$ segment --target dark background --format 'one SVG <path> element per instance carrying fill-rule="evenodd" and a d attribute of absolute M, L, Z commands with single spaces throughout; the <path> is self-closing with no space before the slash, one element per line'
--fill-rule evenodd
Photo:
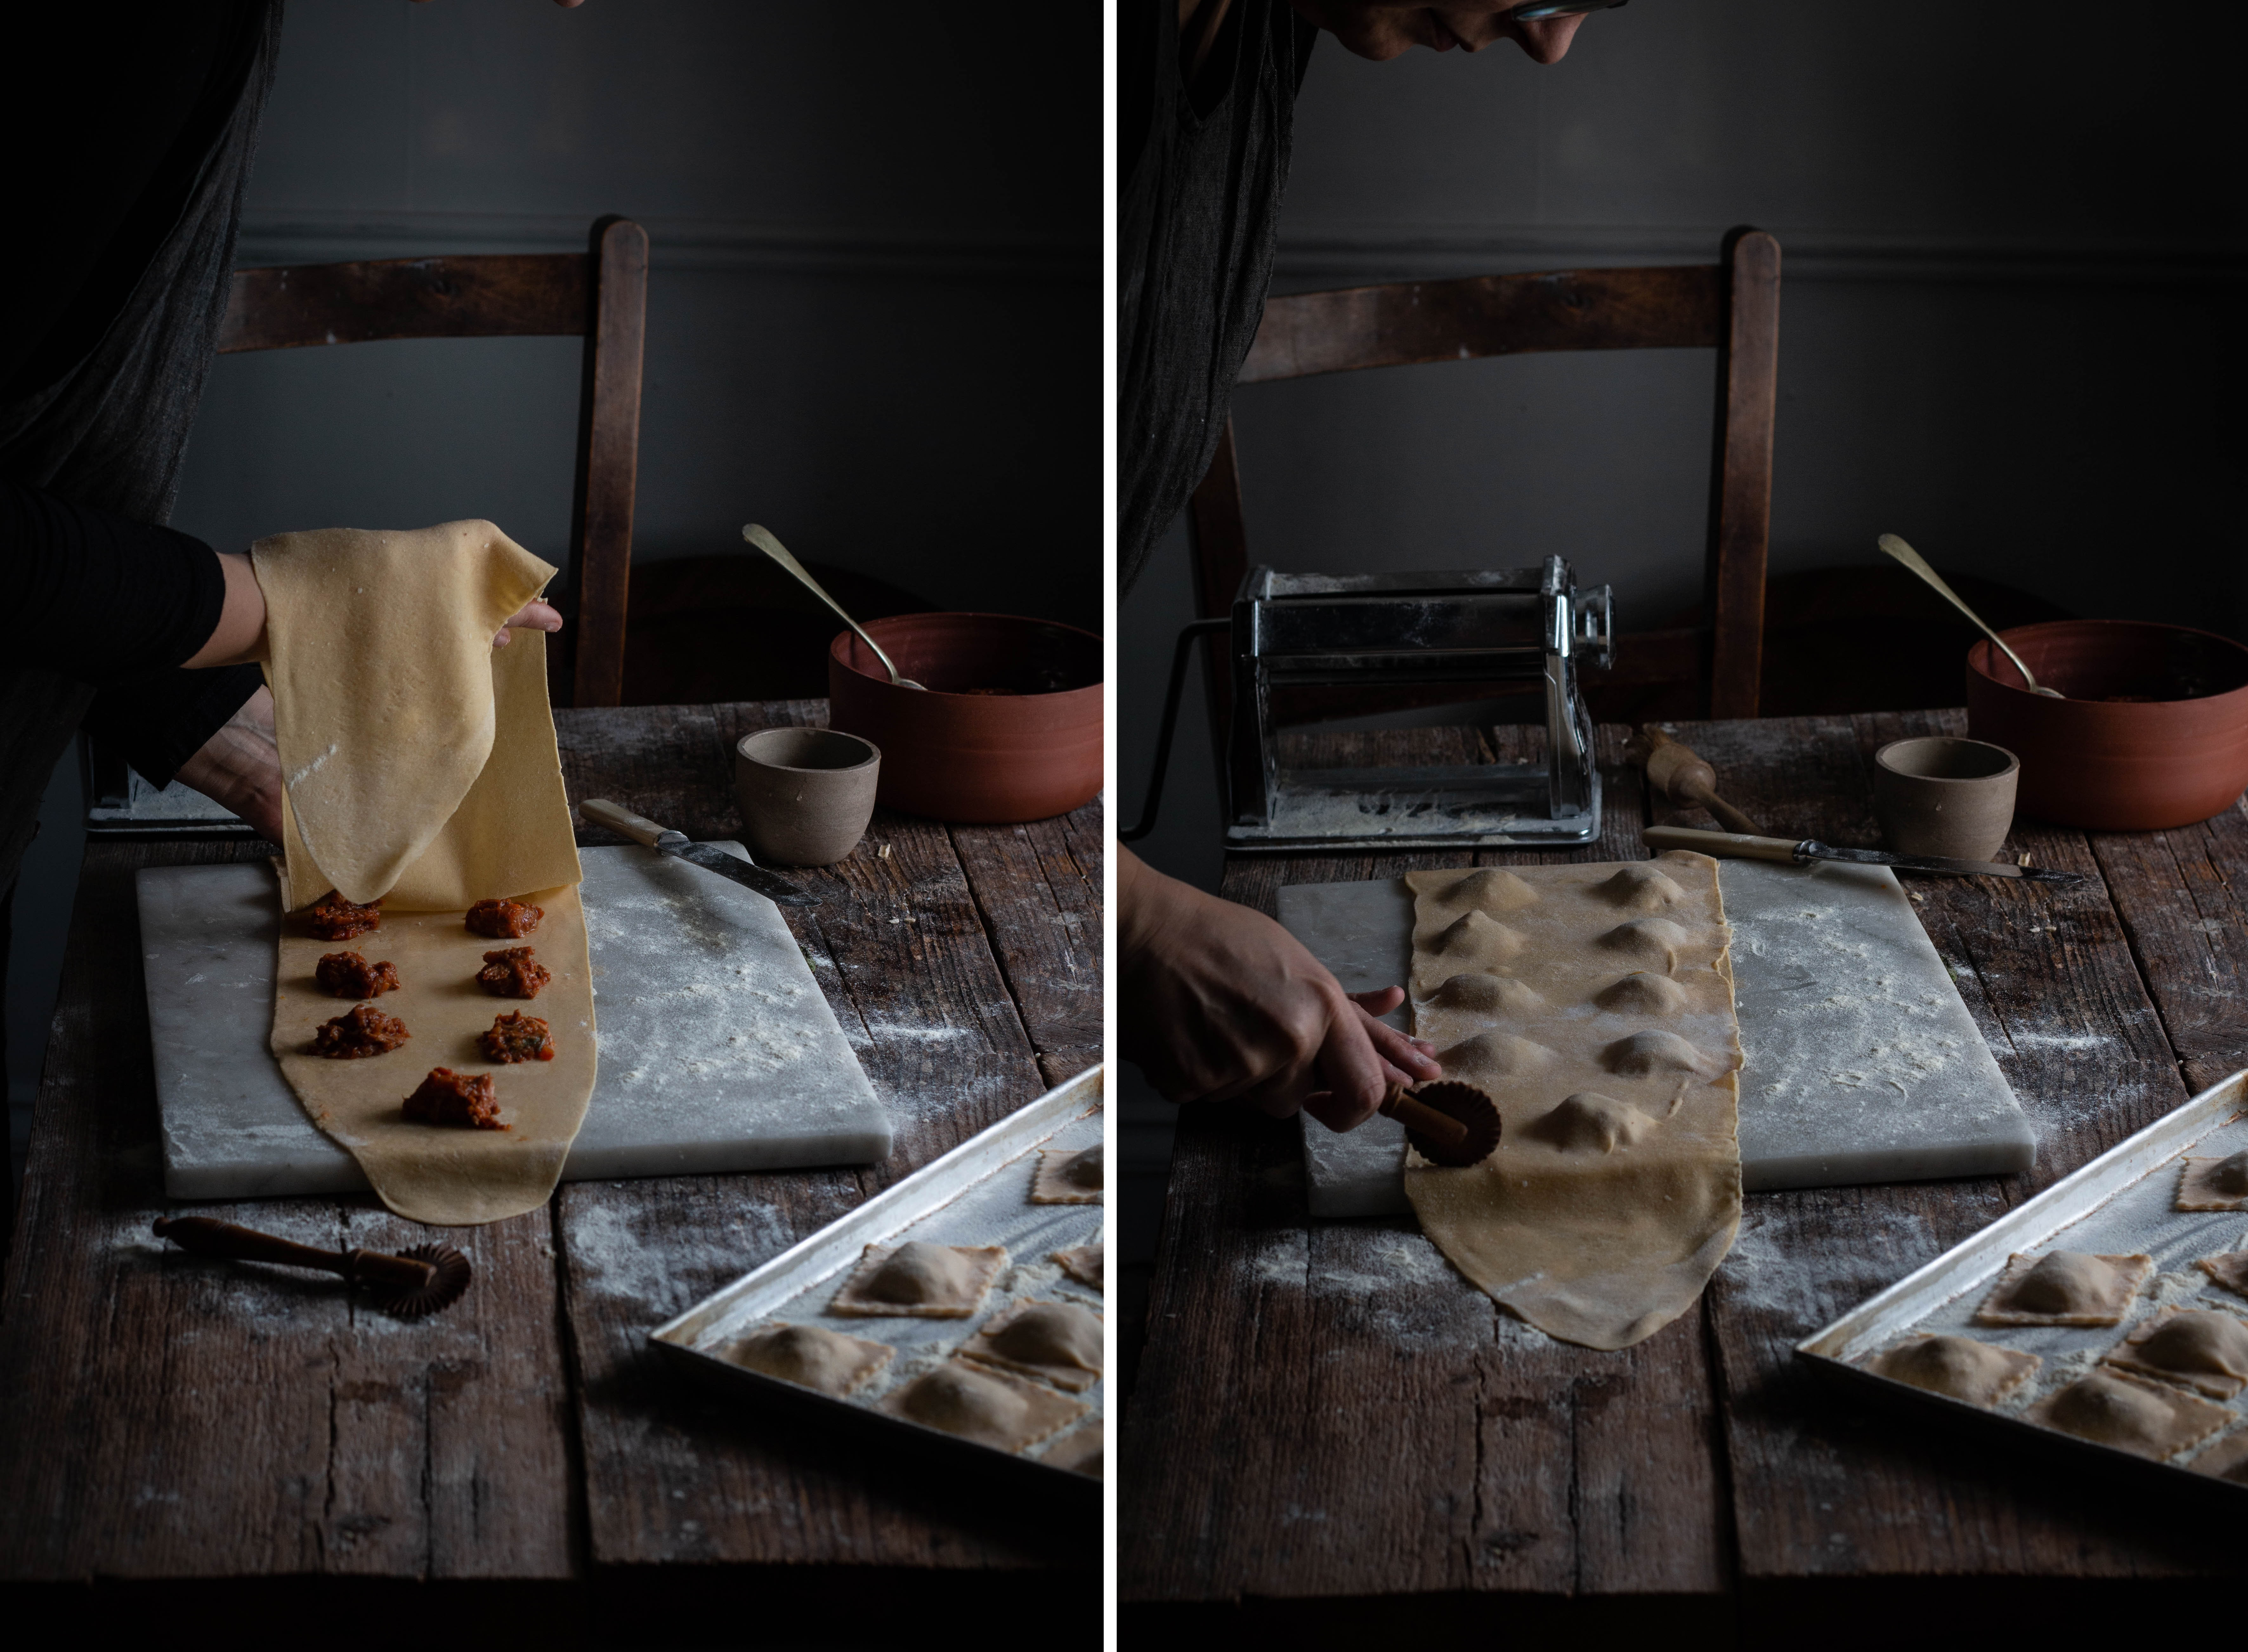
<path fill-rule="evenodd" d="M 540 0 L 291 0 L 237 260 L 243 266 L 456 252 L 579 250 L 595 216 L 621 212 L 650 231 L 651 275 L 634 558 L 749 555 L 739 525 L 761 520 L 799 556 L 890 582 L 945 608 L 1002 610 L 1102 628 L 1100 8 L 1057 6 L 1033 28 L 997 25 L 981 10 L 884 3 L 809 6 L 752 0 L 597 0 L 566 12 Z M 270 532 L 319 526 L 405 527 L 483 516 L 552 562 L 565 561 L 580 343 L 579 339 L 407 341 L 220 358 L 190 447 L 175 524 L 228 551 Z M 7 1004 L 10 1111 L 19 1148 L 38 1076 L 80 847 L 76 757 L 58 770 L 20 887 Z"/>
<path fill-rule="evenodd" d="M 1276 291 L 1505 271 L 1712 261 L 1727 227 L 1749 223 L 1775 233 L 1784 254 L 1772 566 L 1775 574 L 1879 560 L 1875 536 L 1896 531 L 1941 569 L 1995 580 L 2080 616 L 2159 618 L 2248 638 L 2238 416 L 2245 211 L 2238 178 L 2248 118 L 2234 72 L 2248 28 L 2226 4 L 1902 7 L 1847 0 L 1646 0 L 1588 20 L 1562 64 L 1539 69 L 1511 47 L 1367 64 L 1321 40 L 1299 106 Z M 1251 563 L 1327 572 L 1518 566 L 1562 553 L 1585 584 L 1614 583 L 1621 628 L 1652 628 L 1697 597 L 1706 511 L 1712 354 L 1662 352 L 1525 357 L 1350 374 L 1244 388 L 1234 404 Z M 1175 530 L 1120 613 L 1119 819 L 1134 819 L 1143 797 L 1172 635 L 1193 614 L 1184 537 Z M 1160 829 L 1140 849 L 1156 867 L 1213 889 L 1220 869 L 1217 799 L 1198 682 L 1191 681 Z M 1127 1292 L 1145 1278 L 1169 1161 L 1171 1110 L 1125 1073 Z"/>

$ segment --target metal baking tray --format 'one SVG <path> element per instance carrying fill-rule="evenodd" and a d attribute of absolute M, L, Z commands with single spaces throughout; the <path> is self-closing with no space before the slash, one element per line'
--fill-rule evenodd
<path fill-rule="evenodd" d="M 1032 1204 L 1028 1195 L 1039 1148 L 1078 1150 L 1102 1141 L 1104 1068 L 1096 1065 L 933 1162 L 828 1226 L 649 1333 L 653 1346 L 687 1375 L 755 1404 L 851 1429 L 1015 1479 L 1049 1496 L 1099 1508 L 1100 1480 L 1040 1461 L 1052 1446 L 1086 1426 L 1105 1423 L 1106 1378 L 1075 1397 L 1093 1407 L 1088 1415 L 1023 1454 L 1012 1454 L 873 1409 L 874 1402 L 954 1352 L 993 1315 L 1026 1296 L 1073 1299 L 1106 1313 L 1095 1292 L 1064 1274 L 1050 1258 L 1053 1252 L 1103 1239 L 1107 1204 Z M 826 1304 L 870 1244 L 889 1245 L 910 1238 L 944 1244 L 1006 1245 L 1011 1260 L 977 1314 L 963 1320 L 826 1316 Z M 716 1353 L 758 1323 L 776 1318 L 824 1326 L 898 1349 L 888 1369 L 852 1398 L 839 1399 L 733 1365 Z"/>
<path fill-rule="evenodd" d="M 2185 1463 L 2248 1428 L 2248 1391 L 2229 1402 L 2236 1421 L 2187 1450 L 2184 1462 L 2160 1462 L 2027 1422 L 2021 1415 L 2029 1404 L 2086 1373 L 2142 1318 L 2174 1303 L 2223 1309 L 2248 1319 L 2248 1302 L 2192 1267 L 2197 1258 L 2248 1247 L 2248 1211 L 2185 1212 L 2174 1209 L 2180 1157 L 2194 1148 L 2196 1157 L 2224 1156 L 2248 1146 L 2248 1069 L 2214 1086 L 1796 1346 L 1795 1354 L 1857 1395 L 1939 1411 L 1968 1426 L 2036 1450 L 2059 1449 L 2151 1470 L 2248 1497 L 2248 1486 L 2192 1470 Z M 2156 1268 L 2121 1325 L 2097 1327 L 1982 1326 L 1972 1316 L 2013 1253 L 2039 1251 L 2057 1239 L 2065 1249 L 2105 1254 L 2148 1254 Z M 2040 1355 L 2045 1362 L 2015 1395 L 1995 1409 L 1979 1407 L 1874 1374 L 1856 1363 L 1911 1332 L 1961 1334 Z"/>

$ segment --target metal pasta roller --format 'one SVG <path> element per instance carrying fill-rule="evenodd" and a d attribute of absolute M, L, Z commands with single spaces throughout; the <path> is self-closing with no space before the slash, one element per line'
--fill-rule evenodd
<path fill-rule="evenodd" d="M 1593 840 L 1600 833 L 1600 795 L 1589 714 L 1579 690 L 1578 664 L 1608 665 L 1613 627 L 1609 587 L 1579 591 L 1566 559 L 1549 556 L 1539 567 L 1467 572 L 1353 575 L 1283 574 L 1263 566 L 1251 570 L 1232 609 L 1233 718 L 1226 764 L 1229 847 L 1276 851 L 1336 843 L 1410 847 L 1578 845 Z M 1547 750 L 1545 764 L 1458 764 L 1422 766 L 1307 768 L 1291 764 L 1285 730 L 1400 698 L 1424 705 L 1470 700 L 1542 687 Z"/>

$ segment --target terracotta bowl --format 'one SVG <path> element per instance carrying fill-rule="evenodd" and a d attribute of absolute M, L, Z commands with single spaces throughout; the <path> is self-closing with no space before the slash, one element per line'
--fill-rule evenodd
<path fill-rule="evenodd" d="M 877 800 L 886 806 L 959 825 L 1017 823 L 1065 814 L 1099 794 L 1102 783 L 1104 693 L 1101 639 L 1090 633 L 1053 622 L 998 614 L 925 613 L 868 621 L 865 628 L 891 655 L 902 675 L 925 684 L 926 692 L 894 687 L 879 661 L 848 630 L 836 636 L 829 649 L 830 727 L 869 739 L 883 752 Z"/>
<path fill-rule="evenodd" d="M 2197 823 L 2228 809 L 2248 786 L 2248 648 L 2215 634 L 2149 621 L 2053 621 L 2001 633 L 2041 683 L 2069 697 L 2058 700 L 2029 693 L 2012 663 L 1986 640 L 1970 648 L 1966 675 L 1970 730 L 1974 738 L 2005 747 L 2021 760 L 2017 805 L 2022 814 L 2086 829 L 2152 831 Z"/>

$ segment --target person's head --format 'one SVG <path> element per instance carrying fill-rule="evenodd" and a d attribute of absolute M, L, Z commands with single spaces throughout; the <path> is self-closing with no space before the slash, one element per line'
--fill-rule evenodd
<path fill-rule="evenodd" d="M 1511 40 L 1539 64 L 1556 63 L 1565 55 L 1584 16 L 1580 12 L 1527 20 L 1514 16 L 1519 10 L 1544 11 L 1549 8 L 1526 0 L 1443 0 L 1437 4 L 1400 4 L 1394 0 L 1290 0 L 1298 12 L 1333 36 L 1351 52 L 1376 61 L 1392 58 L 1418 45 L 1441 52 L 1457 48 L 1474 52 L 1501 40 Z"/>

